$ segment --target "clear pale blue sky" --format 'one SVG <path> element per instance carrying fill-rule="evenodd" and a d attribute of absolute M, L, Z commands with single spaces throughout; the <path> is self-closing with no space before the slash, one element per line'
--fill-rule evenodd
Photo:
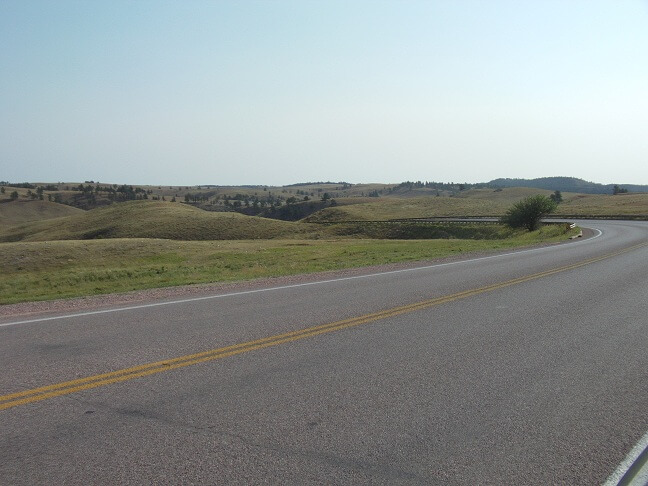
<path fill-rule="evenodd" d="M 396 182 L 407 180 L 478 182 L 500 177 L 574 176 L 601 183 L 648 183 L 648 2 L 619 0 L 447 1 L 64 1 L 0 0 L 0 181 L 84 181 L 166 184 L 283 184 L 307 181 Z"/>

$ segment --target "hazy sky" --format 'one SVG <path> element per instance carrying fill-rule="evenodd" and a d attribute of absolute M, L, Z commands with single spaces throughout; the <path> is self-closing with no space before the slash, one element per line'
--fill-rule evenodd
<path fill-rule="evenodd" d="M 0 181 L 85 181 L 166 184 L 284 184 L 307 181 L 396 182 L 407 180 L 478 182 L 500 177 L 574 176 L 601 183 L 648 183 L 648 1 L 594 0 L 297 1 L 66 1 L 0 0 Z"/>

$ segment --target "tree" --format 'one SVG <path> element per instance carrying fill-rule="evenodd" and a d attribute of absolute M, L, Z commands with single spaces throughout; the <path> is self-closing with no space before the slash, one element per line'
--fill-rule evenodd
<path fill-rule="evenodd" d="M 548 197 L 557 204 L 559 204 L 561 201 L 562 203 L 562 198 L 561 191 L 557 190 L 554 193 Z"/>
<path fill-rule="evenodd" d="M 618 185 L 615 184 L 613 187 L 613 195 L 622 194 L 622 193 L 626 193 L 629 191 L 625 188 L 622 188 Z"/>
<path fill-rule="evenodd" d="M 502 223 L 512 228 L 524 228 L 530 231 L 536 230 L 539 226 L 542 218 L 556 209 L 557 203 L 548 197 L 541 195 L 537 195 L 528 197 L 513 205 L 501 219 Z"/>
<path fill-rule="evenodd" d="M 17 200 L 19 196 L 19 195 L 17 191 L 13 191 L 10 195 L 10 199 L 13 200 Z"/>

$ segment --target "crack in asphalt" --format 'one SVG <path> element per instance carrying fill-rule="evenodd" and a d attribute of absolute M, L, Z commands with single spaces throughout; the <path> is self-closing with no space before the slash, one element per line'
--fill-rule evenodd
<path fill-rule="evenodd" d="M 152 421 L 170 427 L 196 433 L 200 433 L 225 439 L 220 445 L 226 445 L 226 439 L 233 439 L 249 447 L 267 451 L 293 458 L 298 457 L 304 460 L 323 464 L 337 468 L 358 472 L 386 480 L 402 480 L 413 481 L 421 483 L 428 482 L 429 478 L 423 477 L 416 473 L 392 466 L 388 464 L 379 464 L 357 458 L 346 458 L 329 452 L 300 449 L 281 445 L 273 441 L 260 441 L 232 432 L 221 429 L 218 425 L 198 425 L 179 420 L 171 419 L 162 415 L 141 408 L 127 407 L 117 407 L 91 401 L 78 396 L 68 398 L 90 409 L 83 412 L 83 416 L 90 415 L 94 418 L 101 415 L 96 412 L 101 411 L 130 419 Z M 309 431 L 314 429 L 306 424 Z"/>

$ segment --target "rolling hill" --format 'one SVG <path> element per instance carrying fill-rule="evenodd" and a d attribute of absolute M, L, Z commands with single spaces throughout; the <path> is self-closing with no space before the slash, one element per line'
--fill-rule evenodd
<path fill-rule="evenodd" d="M 232 240 L 288 237 L 300 235 L 310 232 L 312 228 L 302 224 L 242 215 L 237 213 L 218 213 L 204 211 L 184 204 L 149 201 L 130 201 L 63 217 L 0 227 L 0 241 L 35 241 L 110 238 L 158 238 L 180 240 Z"/>
<path fill-rule="evenodd" d="M 563 201 L 557 208 L 556 215 L 578 215 L 599 217 L 621 216 L 648 216 L 648 193 L 626 193 L 617 195 L 597 194 L 563 194 Z"/>
<path fill-rule="evenodd" d="M 5 200 L 0 203 L 0 226 L 4 226 L 35 221 L 45 220 L 67 216 L 83 214 L 83 210 L 73 207 L 48 201 L 34 200 L 21 200 L 11 201 Z"/>
<path fill-rule="evenodd" d="M 378 220 L 417 218 L 502 216 L 513 204 L 526 197 L 538 194 L 551 195 L 551 190 L 519 187 L 501 189 L 472 189 L 464 191 L 452 197 L 379 198 L 371 202 L 326 208 L 307 217 L 302 221 L 315 222 L 367 221 Z M 613 217 L 617 216 L 648 217 L 648 193 L 631 193 L 615 195 L 601 194 L 586 194 L 563 192 L 563 203 L 558 205 L 556 216 L 567 215 L 577 217 Z"/>
<path fill-rule="evenodd" d="M 607 185 L 586 181 L 582 179 L 570 177 L 543 177 L 545 178 L 527 179 L 519 179 L 503 178 L 492 180 L 488 184 L 495 187 L 527 187 L 557 191 L 593 194 L 612 194 L 614 185 L 609 183 Z M 648 185 L 622 184 L 617 184 L 622 188 L 626 189 L 631 192 L 648 192 Z"/>
<path fill-rule="evenodd" d="M 360 221 L 413 218 L 449 217 L 454 216 L 496 216 L 504 214 L 511 205 L 524 197 L 540 193 L 545 194 L 552 193 L 548 191 L 527 188 L 497 189 L 473 189 L 465 191 L 454 197 L 436 197 L 432 196 L 411 198 L 397 198 L 393 197 L 376 199 L 374 202 L 326 208 L 304 219 L 308 222 L 341 221 L 355 220 Z"/>

